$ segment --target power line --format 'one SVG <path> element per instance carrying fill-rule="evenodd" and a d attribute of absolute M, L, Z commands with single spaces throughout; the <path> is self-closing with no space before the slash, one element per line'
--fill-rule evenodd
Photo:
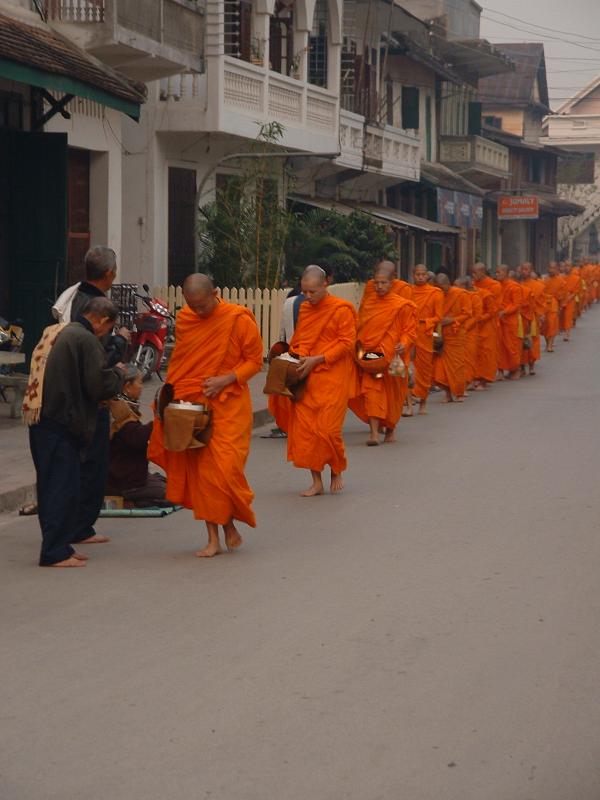
<path fill-rule="evenodd" d="M 545 33 L 544 35 L 545 39 L 555 40 L 560 42 L 591 51 L 600 53 L 600 48 L 596 47 L 596 48 L 582 43 L 555 36 Z M 540 32 L 533 30 L 526 30 L 508 23 L 493 19 L 485 14 L 483 14 L 482 17 L 489 19 L 492 23 L 530 35 L 539 36 Z"/>
<path fill-rule="evenodd" d="M 486 7 L 483 8 L 484 12 L 493 14 L 522 23 L 530 27 L 537 28 L 547 31 L 554 32 L 589 40 L 600 44 L 600 39 L 596 37 L 590 37 L 583 34 L 551 28 L 551 27 L 544 26 L 515 17 Z"/>

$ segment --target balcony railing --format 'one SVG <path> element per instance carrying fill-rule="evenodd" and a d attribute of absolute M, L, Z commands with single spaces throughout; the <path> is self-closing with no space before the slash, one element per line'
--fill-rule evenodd
<path fill-rule="evenodd" d="M 415 181 L 419 181 L 420 169 L 420 140 L 415 134 L 390 126 L 376 126 L 365 122 L 364 117 L 343 109 L 340 114 L 340 134 L 341 154 L 337 160 L 338 165 L 359 170 L 380 174 L 387 177 Z"/>
<path fill-rule="evenodd" d="M 223 110 L 230 123 L 235 125 L 235 119 L 259 123 L 277 121 L 283 125 L 286 135 L 291 131 L 304 131 L 303 137 L 295 145 L 311 150 L 311 134 L 325 136 L 332 141 L 329 146 L 333 146 L 338 131 L 338 98 L 326 89 L 311 85 L 232 57 L 224 56 L 222 66 Z M 198 101 L 207 91 L 206 76 L 182 74 L 161 81 L 161 100 L 189 101 L 202 108 Z M 173 113 L 170 124 L 176 126 L 179 122 Z M 217 120 L 217 128 L 225 130 Z M 226 132 L 234 133 L 239 132 L 233 129 Z M 314 148 L 323 147 L 322 142 Z M 178 103 L 175 109 L 182 106 Z"/>
<path fill-rule="evenodd" d="M 90 30 L 92 38 L 104 32 L 107 38 L 114 38 L 119 28 L 139 35 L 158 43 L 193 54 L 198 58 L 202 55 L 204 47 L 204 33 L 203 10 L 196 0 L 45 0 L 45 10 L 50 22 L 87 26 Z"/>
<path fill-rule="evenodd" d="M 509 151 L 507 147 L 480 136 L 475 135 L 462 137 L 442 137 L 440 147 L 440 161 L 454 167 L 460 166 L 464 170 L 502 178 L 508 177 L 510 168 L 509 159 Z"/>

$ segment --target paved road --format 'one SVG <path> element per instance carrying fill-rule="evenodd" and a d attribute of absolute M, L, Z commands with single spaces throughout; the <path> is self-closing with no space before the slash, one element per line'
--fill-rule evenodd
<path fill-rule="evenodd" d="M 441 406 L 435 396 L 428 419 L 402 420 L 399 445 L 374 449 L 364 447 L 365 431 L 350 419 L 347 438 L 351 463 L 344 497 L 296 498 L 301 476 L 282 462 L 283 442 L 255 439 L 250 466 L 260 524 L 244 551 L 203 563 L 189 556 L 201 541 L 199 526 L 183 511 L 163 521 L 104 522 L 102 529 L 115 535 L 112 545 L 96 549 L 87 569 L 66 572 L 36 569 L 37 535 L 34 521 L 3 517 L 0 532 L 1 627 L 0 632 L 0 798 L 8 800 L 467 800 L 597 800 L 600 796 L 600 543 L 598 515 L 600 311 L 590 312 L 570 343 L 544 359 L 538 376 L 472 397 L 462 406 Z"/>

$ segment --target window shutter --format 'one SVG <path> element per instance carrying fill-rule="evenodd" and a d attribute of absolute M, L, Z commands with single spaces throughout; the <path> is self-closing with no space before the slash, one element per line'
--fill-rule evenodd
<path fill-rule="evenodd" d="M 393 126 L 394 124 L 394 85 L 391 80 L 386 83 L 386 118 L 387 124 Z"/>
<path fill-rule="evenodd" d="M 481 135 L 482 129 L 482 102 L 469 102 L 468 109 L 468 134 L 471 136 L 477 135 L 477 136 Z"/>
<path fill-rule="evenodd" d="M 403 129 L 408 129 L 419 130 L 420 112 L 420 92 L 418 88 L 414 87 L 402 87 L 402 125 Z"/>
<path fill-rule="evenodd" d="M 242 59 L 249 62 L 251 58 L 251 37 L 252 15 L 252 6 L 251 2 L 240 2 L 240 23 L 239 46 L 241 60 Z"/>

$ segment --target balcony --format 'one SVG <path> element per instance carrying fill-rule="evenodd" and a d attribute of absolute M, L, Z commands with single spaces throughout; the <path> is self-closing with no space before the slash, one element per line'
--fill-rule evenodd
<path fill-rule="evenodd" d="M 161 81 L 160 100 L 169 104 L 169 112 L 164 118 L 159 129 L 171 132 L 206 131 L 218 132 L 255 139 L 261 124 L 277 121 L 285 128 L 281 145 L 310 152 L 338 152 L 338 97 L 327 90 L 226 55 L 211 61 L 206 75 L 181 74 Z"/>
<path fill-rule="evenodd" d="M 419 181 L 420 173 L 420 142 L 418 136 L 401 129 L 386 125 L 365 124 L 365 118 L 348 110 L 342 110 L 340 114 L 340 136 L 341 154 L 336 161 L 337 165 L 345 168 L 359 170 L 393 180 L 387 182 L 393 183 L 404 180 Z"/>
<path fill-rule="evenodd" d="M 147 82 L 183 71 L 201 72 L 203 64 L 204 32 L 204 12 L 197 0 L 46 0 L 45 7 L 49 23 L 74 41 L 81 47 L 108 65 L 119 70 L 132 79 Z"/>
<path fill-rule="evenodd" d="M 484 188 L 493 188 L 498 185 L 499 181 L 508 179 L 510 175 L 509 151 L 507 147 L 477 135 L 460 137 L 447 136 L 441 137 L 439 161 L 456 171 L 472 182 Z"/>

